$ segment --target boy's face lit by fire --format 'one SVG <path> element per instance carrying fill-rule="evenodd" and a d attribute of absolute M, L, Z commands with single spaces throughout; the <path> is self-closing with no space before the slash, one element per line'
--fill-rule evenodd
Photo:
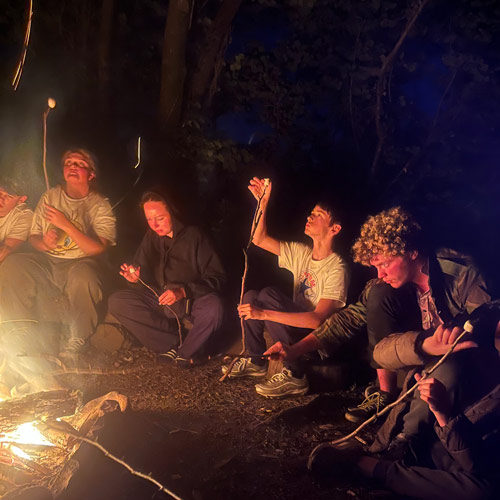
<path fill-rule="evenodd" d="M 149 226 L 154 232 L 160 236 L 167 236 L 171 238 L 173 235 L 173 229 L 171 215 L 164 203 L 159 201 L 148 201 L 144 203 L 144 213 Z"/>
<path fill-rule="evenodd" d="M 8 193 L 3 187 L 0 187 L 0 217 L 4 217 L 14 208 L 19 204 L 25 201 L 27 197 L 25 196 L 19 196 Z"/>
<path fill-rule="evenodd" d="M 65 182 L 85 183 L 89 183 L 96 175 L 85 158 L 81 155 L 77 153 L 73 153 L 64 160 L 63 171 Z"/>
<path fill-rule="evenodd" d="M 398 288 L 409 282 L 413 282 L 416 274 L 421 266 L 417 260 L 417 252 L 412 252 L 407 254 L 395 256 L 386 254 L 380 254 L 376 255 L 370 260 L 370 264 L 377 269 L 378 277 L 380 279 L 394 288 Z"/>

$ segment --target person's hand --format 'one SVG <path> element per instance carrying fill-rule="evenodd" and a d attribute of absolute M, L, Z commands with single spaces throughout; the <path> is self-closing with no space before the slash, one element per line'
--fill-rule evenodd
<path fill-rule="evenodd" d="M 57 247 L 58 239 L 59 241 L 59 236 L 58 231 L 54 228 L 50 228 L 47 232 L 43 234 L 43 241 L 46 246 L 49 250 L 53 250 Z"/>
<path fill-rule="evenodd" d="M 424 352 L 432 356 L 439 356 L 445 354 L 458 337 L 464 330 L 461 327 L 447 328 L 440 324 L 436 329 L 433 335 L 425 339 L 422 344 L 422 348 Z M 454 352 L 466 349 L 478 347 L 474 341 L 469 340 L 461 342 L 454 348 Z"/>
<path fill-rule="evenodd" d="M 421 399 L 429 405 L 429 409 L 433 412 L 440 426 L 442 426 L 447 424 L 450 418 L 451 412 L 451 407 L 445 386 L 438 379 L 432 378 L 422 379 L 422 377 L 419 373 L 415 373 L 415 378 L 418 383 L 418 388 Z"/>
<path fill-rule="evenodd" d="M 165 291 L 159 298 L 159 305 L 166 305 L 170 306 L 182 299 L 186 296 L 184 288 L 174 288 Z"/>
<path fill-rule="evenodd" d="M 140 276 L 140 266 L 135 267 L 135 266 L 124 263 L 120 266 L 120 270 L 119 274 L 123 276 L 126 280 L 132 283 L 136 283 L 139 280 Z"/>
<path fill-rule="evenodd" d="M 266 179 L 262 179 L 255 177 L 250 180 L 248 188 L 251 192 L 257 201 L 261 198 L 261 206 L 263 207 L 267 206 L 270 196 L 272 188 L 272 183 Z M 269 184 L 266 187 L 266 182 Z"/>
<path fill-rule="evenodd" d="M 271 360 L 287 361 L 291 361 L 295 359 L 295 356 L 293 356 L 293 351 L 292 347 L 282 343 L 283 342 L 277 342 L 264 352 L 264 356 L 269 356 Z"/>
<path fill-rule="evenodd" d="M 245 320 L 251 319 L 258 320 L 265 320 L 265 311 L 262 309 L 251 304 L 242 304 L 238 306 L 238 313 L 240 317 Z"/>
<path fill-rule="evenodd" d="M 44 208 L 44 215 L 46 220 L 56 227 L 60 229 L 65 231 L 72 223 L 71 222 L 64 213 L 49 204 L 45 203 Z"/>

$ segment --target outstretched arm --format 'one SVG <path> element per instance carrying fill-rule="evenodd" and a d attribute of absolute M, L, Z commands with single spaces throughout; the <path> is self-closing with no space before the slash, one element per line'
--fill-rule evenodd
<path fill-rule="evenodd" d="M 262 212 L 252 240 L 255 245 L 278 256 L 280 255 L 280 242 L 276 239 L 269 236 L 267 232 L 266 217 L 268 204 L 272 188 L 272 184 L 270 181 L 266 188 L 266 180 L 255 177 L 250 181 L 248 188 L 251 192 L 257 201 L 261 198 L 260 205 L 260 209 Z"/>
<path fill-rule="evenodd" d="M 315 309 L 309 312 L 285 312 L 263 309 L 251 304 L 243 304 L 238 307 L 239 316 L 245 320 L 251 319 L 272 321 L 278 323 L 301 328 L 316 328 L 320 325 L 337 310 L 341 309 L 343 305 L 340 301 L 328 299 L 320 299 Z"/>

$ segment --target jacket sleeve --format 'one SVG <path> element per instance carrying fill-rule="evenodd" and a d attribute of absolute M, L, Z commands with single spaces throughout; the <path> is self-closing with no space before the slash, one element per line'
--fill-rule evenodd
<path fill-rule="evenodd" d="M 485 303 L 489 302 L 492 297 L 488 294 L 485 282 L 482 276 L 475 267 L 471 266 L 464 275 L 459 286 L 463 294 L 462 298 L 466 311 L 470 314 L 478 307 Z"/>
<path fill-rule="evenodd" d="M 348 306 L 330 317 L 318 328 L 312 333 L 320 340 L 324 347 L 329 352 L 333 352 L 341 345 L 353 338 L 363 333 L 366 329 L 366 308 L 367 298 L 372 287 L 379 280 L 375 279 L 369 281 L 365 286 L 357 302 Z"/>
<path fill-rule="evenodd" d="M 374 361 L 383 368 L 390 370 L 395 370 L 410 366 L 416 366 L 424 364 L 426 360 L 421 357 L 416 346 L 421 332 L 414 331 L 410 331 L 405 333 L 397 333 L 389 335 L 377 343 L 374 349 L 373 354 Z"/>
<path fill-rule="evenodd" d="M 198 278 L 185 284 L 186 297 L 195 299 L 210 293 L 216 293 L 221 291 L 226 281 L 226 275 L 219 258 L 210 242 L 206 236 L 201 234 L 197 242 L 196 259 L 198 270 Z"/>

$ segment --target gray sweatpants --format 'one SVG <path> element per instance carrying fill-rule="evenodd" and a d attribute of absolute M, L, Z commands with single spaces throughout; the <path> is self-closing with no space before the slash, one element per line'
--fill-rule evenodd
<path fill-rule="evenodd" d="M 68 325 L 71 338 L 87 339 L 94 332 L 98 320 L 97 305 L 102 301 L 102 289 L 97 260 L 89 257 L 69 260 L 52 257 L 41 252 L 10 255 L 0 267 L 0 308 L 2 320 L 45 320 L 60 321 Z M 57 313 L 60 317 L 47 317 Z M 53 306 L 58 301 L 57 307 Z"/>

